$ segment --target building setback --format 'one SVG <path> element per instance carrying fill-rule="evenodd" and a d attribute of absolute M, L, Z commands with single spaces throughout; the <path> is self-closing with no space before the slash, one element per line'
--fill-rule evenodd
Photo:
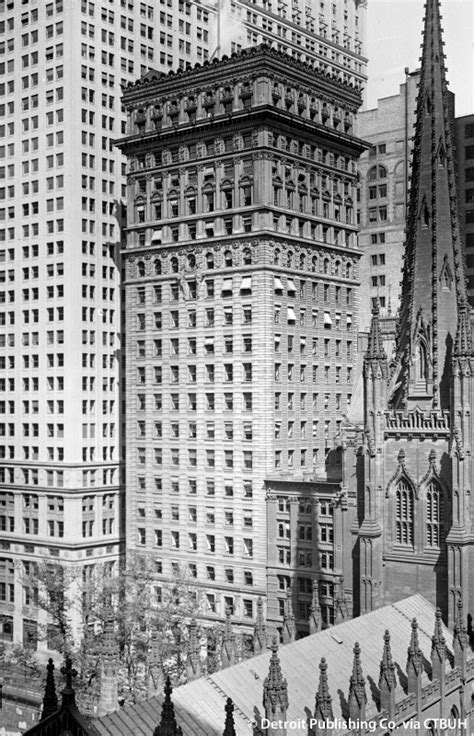
<path fill-rule="evenodd" d="M 148 74 L 124 93 L 129 135 L 118 144 L 129 158 L 127 247 L 123 252 L 125 280 L 127 419 L 127 537 L 130 549 L 154 556 L 160 581 L 170 580 L 181 571 L 203 588 L 209 619 L 222 618 L 228 606 L 237 622 L 253 625 L 257 596 L 266 596 L 266 518 L 264 481 L 269 475 L 282 477 L 325 472 L 326 453 L 332 448 L 351 398 L 357 312 L 358 258 L 354 205 L 357 157 L 365 145 L 351 134 L 360 96 L 354 88 L 264 45 L 178 75 Z"/>

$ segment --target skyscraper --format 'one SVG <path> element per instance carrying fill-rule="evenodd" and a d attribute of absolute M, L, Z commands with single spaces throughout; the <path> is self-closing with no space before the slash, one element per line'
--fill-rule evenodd
<path fill-rule="evenodd" d="M 36 646 L 38 625 L 47 621 L 35 608 L 33 591 L 21 584 L 38 559 L 60 560 L 67 565 L 80 565 L 86 578 L 98 561 L 113 567 L 123 546 L 120 452 L 120 253 L 124 160 L 112 141 L 122 134 L 121 85 L 144 73 L 152 63 L 162 64 L 162 35 L 173 10 L 162 19 L 153 4 L 128 0 L 100 5 L 92 1 L 18 2 L 0 2 L 1 130 L 0 284 L 0 368 L 2 460 L 0 471 L 0 527 L 3 539 L 0 562 L 1 638 Z M 202 24 L 195 23 L 190 39 L 194 44 L 210 16 L 200 8 Z"/>
<path fill-rule="evenodd" d="M 376 108 L 360 112 L 356 122 L 357 134 L 372 144 L 370 150 L 363 153 L 359 161 L 360 185 L 360 195 L 358 207 L 359 243 L 363 254 L 362 289 L 360 329 L 367 332 L 370 326 L 371 308 L 376 298 L 379 303 L 382 317 L 393 316 L 399 311 L 400 287 L 404 247 L 404 234 L 406 222 L 408 172 L 412 142 L 419 75 L 419 71 L 407 74 L 398 94 L 380 99 Z"/>
<path fill-rule="evenodd" d="M 125 91 L 129 135 L 119 144 L 129 158 L 127 247 L 123 254 L 125 264 L 127 535 L 129 549 L 148 554 L 156 560 L 158 580 L 171 580 L 183 572 L 203 589 L 209 618 L 222 617 L 229 607 L 236 621 L 252 626 L 258 597 L 266 595 L 266 540 L 265 478 L 300 479 L 324 472 L 326 450 L 332 447 L 351 397 L 357 315 L 358 257 L 354 211 L 357 157 L 365 145 L 351 134 L 361 95 L 352 86 L 264 45 L 180 74 L 148 74 Z"/>
<path fill-rule="evenodd" d="M 4 439 L 0 472 L 0 529 L 4 538 L 0 564 L 0 639 L 36 645 L 38 622 L 47 623 L 34 606 L 34 592 L 21 584 L 39 559 L 57 560 L 76 567 L 86 579 L 100 561 L 113 568 L 123 547 L 120 415 L 121 403 L 120 250 L 124 181 L 124 158 L 112 142 L 124 133 L 124 117 L 120 107 L 121 87 L 151 68 L 167 69 L 209 59 L 217 45 L 216 6 L 171 0 L 159 5 L 135 0 L 117 0 L 100 5 L 92 0 L 57 0 L 49 2 L 1 0 L 0 9 L 1 128 L 0 169 L 3 176 L 0 213 L 0 432 Z M 247 45 L 265 36 L 275 43 L 285 43 L 295 55 L 317 57 L 323 68 L 357 87 L 364 81 L 365 61 L 363 55 L 364 3 L 350 3 L 344 8 L 326 3 L 318 11 L 282 4 L 275 8 L 235 3 L 228 10 L 241 18 L 238 41 L 221 34 L 221 52 L 233 50 L 230 44 Z"/>

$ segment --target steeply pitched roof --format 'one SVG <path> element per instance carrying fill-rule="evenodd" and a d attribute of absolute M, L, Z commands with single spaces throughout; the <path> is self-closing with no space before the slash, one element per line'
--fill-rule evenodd
<path fill-rule="evenodd" d="M 458 208 L 451 123 L 453 115 L 448 94 L 439 0 L 426 0 L 420 79 L 418 94 L 409 199 L 405 259 L 402 286 L 400 318 L 397 327 L 396 371 L 398 387 L 393 396 L 394 408 L 410 407 L 410 397 L 414 391 L 419 394 L 423 382 L 429 403 L 425 408 L 447 409 L 450 400 L 448 384 L 443 378 L 444 371 L 449 369 L 450 350 L 455 339 L 459 309 L 467 297 Z M 460 334 L 456 342 L 463 351 L 469 339 Z M 411 408 L 420 400 L 414 395 Z M 423 380 L 416 386 L 417 376 Z"/>
<path fill-rule="evenodd" d="M 353 663 L 353 650 L 356 642 L 360 641 L 364 677 L 378 683 L 386 629 L 390 631 L 391 656 L 397 672 L 406 670 L 407 650 L 410 642 L 412 618 L 417 617 L 419 644 L 425 659 L 430 659 L 435 613 L 435 608 L 419 594 L 281 647 L 278 653 L 283 678 L 287 679 L 289 705 L 287 713 L 288 721 L 300 718 L 308 711 L 313 713 L 316 694 L 319 682 L 319 664 L 322 657 L 326 659 L 328 686 L 335 718 L 346 716 L 345 705 L 339 693 L 347 700 Z M 267 652 L 233 666 L 174 689 L 173 696 L 177 722 L 182 726 L 184 736 L 222 736 L 224 725 L 223 715 L 227 697 L 231 697 L 234 703 L 234 720 L 236 733 L 243 736 L 252 732 L 252 722 L 256 715 L 263 716 L 262 699 L 264 681 L 268 674 L 271 652 Z M 149 700 L 120 710 L 95 721 L 94 725 L 101 736 L 149 736 L 160 720 L 162 697 Z M 367 716 L 377 711 L 371 688 L 367 688 Z M 448 648 L 452 649 L 452 637 L 443 626 Z M 397 673 L 397 701 L 404 697 L 403 688 L 399 686 Z M 428 684 L 428 677 L 424 673 L 423 683 Z"/>

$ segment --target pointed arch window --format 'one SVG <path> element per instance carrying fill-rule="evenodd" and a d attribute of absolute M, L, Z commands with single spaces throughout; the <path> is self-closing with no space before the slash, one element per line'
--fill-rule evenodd
<path fill-rule="evenodd" d="M 396 539 L 397 543 L 406 545 L 413 546 L 414 536 L 414 494 L 412 489 L 405 479 L 401 479 L 397 484 L 395 497 L 396 499 L 396 517 L 395 521 L 396 527 Z"/>
<path fill-rule="evenodd" d="M 448 722 L 448 727 L 445 732 L 446 736 L 460 736 L 463 732 L 459 723 L 460 717 L 457 707 L 453 705 L 450 712 Z"/>
<path fill-rule="evenodd" d="M 426 346 L 424 342 L 420 340 L 417 347 L 417 356 L 418 378 L 421 380 L 426 380 L 428 375 L 428 365 L 427 350 Z"/>
<path fill-rule="evenodd" d="M 440 546 L 441 530 L 441 493 L 439 485 L 433 481 L 429 485 L 426 492 L 426 546 L 437 548 Z"/>

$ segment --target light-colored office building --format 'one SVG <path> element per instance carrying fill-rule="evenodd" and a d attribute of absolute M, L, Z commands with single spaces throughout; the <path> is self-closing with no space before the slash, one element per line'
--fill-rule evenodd
<path fill-rule="evenodd" d="M 406 221 L 407 180 L 412 143 L 419 78 L 419 72 L 407 73 L 398 94 L 380 99 L 376 108 L 360 112 L 356 121 L 357 134 L 372 144 L 372 148 L 362 154 L 358 166 L 360 176 L 358 200 L 359 244 L 362 251 L 360 329 L 367 332 L 370 327 L 372 307 L 375 299 L 379 300 L 382 318 L 396 316 L 399 307 Z"/>

